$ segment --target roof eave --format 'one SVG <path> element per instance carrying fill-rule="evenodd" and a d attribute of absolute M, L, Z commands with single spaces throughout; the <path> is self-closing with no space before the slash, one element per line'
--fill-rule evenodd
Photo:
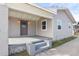
<path fill-rule="evenodd" d="M 71 19 L 72 23 L 76 23 L 76 22 L 73 16 L 69 10 L 70 9 L 65 9 L 66 13 L 69 14 Z"/>

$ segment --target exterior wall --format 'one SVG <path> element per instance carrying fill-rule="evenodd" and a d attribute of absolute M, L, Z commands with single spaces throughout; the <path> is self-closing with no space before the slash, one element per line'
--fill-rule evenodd
<path fill-rule="evenodd" d="M 54 32 L 53 30 L 54 34 L 54 38 L 55 40 L 58 39 L 62 39 L 73 35 L 72 31 L 73 29 L 72 23 L 71 23 L 70 19 L 64 11 L 58 10 L 57 16 L 56 14 L 55 16 L 55 20 L 53 20 L 54 26 L 53 24 L 53 28 Z M 57 21 L 57 20 L 61 20 L 62 22 L 61 30 L 58 30 Z M 69 27 L 70 25 L 70 29 Z"/>
<path fill-rule="evenodd" d="M 20 36 L 20 23 L 17 22 L 18 19 L 14 18 L 9 18 L 9 24 L 8 22 L 9 26 L 9 29 L 8 34 L 9 32 L 9 37 L 13 37 Z"/>
<path fill-rule="evenodd" d="M 0 5 L 0 56 L 8 55 L 8 8 L 6 6 L 2 5 Z"/>
<path fill-rule="evenodd" d="M 41 22 L 43 19 L 39 20 L 38 20 L 36 25 L 36 21 L 28 21 L 28 36 L 41 35 L 39 36 L 51 37 L 52 38 L 53 37 L 52 30 L 52 20 L 48 19 L 47 22 L 47 31 L 42 31 L 41 28 Z M 9 32 L 9 37 L 15 37 L 20 36 L 20 23 L 17 22 L 18 19 L 14 18 L 9 18 L 9 29 L 8 34 Z M 37 27 L 36 28 L 36 26 L 37 26 Z"/>
<path fill-rule="evenodd" d="M 20 36 L 20 23 L 16 22 L 20 19 L 14 18 L 9 18 L 9 24 L 8 22 L 9 26 L 9 32 L 8 30 L 9 37 L 15 37 Z M 28 36 L 31 36 L 36 35 L 36 31 L 35 28 L 36 30 L 35 25 L 36 27 L 35 21 L 27 21 L 29 22 L 28 25 Z"/>
<path fill-rule="evenodd" d="M 34 21 L 28 21 L 28 34 L 29 36 L 33 36 L 36 35 L 36 22 Z"/>
<path fill-rule="evenodd" d="M 42 31 L 41 28 L 41 21 L 44 20 L 46 20 L 44 19 L 41 19 L 37 21 L 36 24 L 36 35 L 48 37 L 53 38 L 53 33 L 52 24 L 52 20 L 51 19 L 47 19 L 46 18 L 47 21 L 47 30 L 46 31 Z"/>

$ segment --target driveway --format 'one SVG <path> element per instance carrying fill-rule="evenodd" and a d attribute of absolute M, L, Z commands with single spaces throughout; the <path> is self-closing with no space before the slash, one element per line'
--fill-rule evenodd
<path fill-rule="evenodd" d="M 38 54 L 35 56 L 79 56 L 79 37 L 75 39 L 60 46 L 56 48 L 48 49 L 50 50 L 45 50 L 45 51 Z"/>

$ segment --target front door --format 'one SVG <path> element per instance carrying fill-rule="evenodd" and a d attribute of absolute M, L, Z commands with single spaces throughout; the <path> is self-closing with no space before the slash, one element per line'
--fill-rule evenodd
<path fill-rule="evenodd" d="M 21 35 L 27 35 L 28 33 L 28 22 L 23 20 L 21 20 L 20 25 L 21 31 Z"/>

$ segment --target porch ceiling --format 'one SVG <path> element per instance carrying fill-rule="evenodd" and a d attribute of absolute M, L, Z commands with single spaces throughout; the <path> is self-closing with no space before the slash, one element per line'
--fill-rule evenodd
<path fill-rule="evenodd" d="M 39 20 L 41 17 L 27 13 L 22 12 L 15 10 L 9 9 L 9 16 L 12 17 L 18 18 L 24 20 Z"/>

